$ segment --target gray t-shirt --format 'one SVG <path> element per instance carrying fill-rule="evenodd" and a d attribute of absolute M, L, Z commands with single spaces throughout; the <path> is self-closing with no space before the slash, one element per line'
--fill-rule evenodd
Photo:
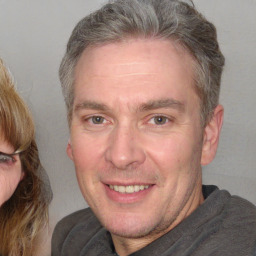
<path fill-rule="evenodd" d="M 230 256 L 256 256 L 256 207 L 246 200 L 236 196 L 231 196 L 226 190 L 220 190 L 214 186 L 203 186 L 203 192 L 205 199 L 204 203 L 197 208 L 194 212 L 173 229 L 169 232 L 142 249 L 129 256 Z M 116 255 L 111 236 L 107 230 L 103 228 L 91 210 L 88 208 L 69 215 L 60 221 L 55 228 L 52 240 L 52 256 L 107 256 Z"/>

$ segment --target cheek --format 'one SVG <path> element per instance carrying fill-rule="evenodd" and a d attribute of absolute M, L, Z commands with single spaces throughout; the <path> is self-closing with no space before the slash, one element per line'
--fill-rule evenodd
<path fill-rule="evenodd" d="M 73 161 L 78 169 L 82 169 L 84 171 L 90 169 L 96 165 L 97 165 L 102 161 L 104 154 L 104 145 L 106 144 L 103 139 L 100 139 L 96 137 L 93 137 L 74 134 L 74 136 L 72 136 L 72 151 Z"/>
<path fill-rule="evenodd" d="M 75 167 L 76 174 L 80 188 L 83 192 L 89 193 L 85 191 L 92 189 L 93 186 L 98 176 L 96 169 L 97 170 L 101 161 L 102 161 L 102 157 L 100 157 L 99 147 L 95 139 L 95 143 L 91 142 L 90 144 L 90 139 L 83 138 L 79 137 L 82 139 L 72 141 L 72 152 L 73 160 Z M 86 141 L 86 143 L 83 142 Z"/>
<path fill-rule="evenodd" d="M 78 172 L 82 172 L 86 174 L 89 171 L 87 170 L 93 169 L 93 168 L 98 162 L 98 152 L 93 149 L 94 148 L 88 147 L 74 147 L 73 150 L 73 161 Z"/>
<path fill-rule="evenodd" d="M 172 166 L 176 166 L 176 167 L 184 165 L 191 159 L 192 151 L 192 147 L 190 143 L 186 140 L 183 139 L 177 135 L 173 136 L 167 137 L 161 139 L 153 140 L 151 139 L 149 143 L 147 143 L 146 150 L 148 154 L 152 160 L 163 168 L 165 169 L 168 168 L 168 169 Z"/>
<path fill-rule="evenodd" d="M 99 186 L 99 176 L 97 171 L 99 168 L 99 163 L 101 160 L 98 155 L 97 149 L 87 146 L 78 147 L 80 145 L 73 145 L 73 161 L 75 166 L 75 170 L 79 187 L 85 200 L 93 209 L 97 209 L 97 204 L 102 200 L 99 197 L 100 193 Z"/>
<path fill-rule="evenodd" d="M 19 170 L 15 170 L 16 172 L 13 171 L 8 173 L 7 172 L 6 170 L 0 170 L 0 189 L 1 187 L 0 196 L 0 205 L 1 205 L 11 197 L 18 185 L 22 177 L 22 174 L 21 169 Z"/>
<path fill-rule="evenodd" d="M 181 134 L 174 134 L 171 136 L 162 140 L 158 140 L 157 143 L 153 141 L 147 145 L 147 151 L 148 157 L 152 163 L 158 170 L 160 184 L 162 184 L 162 186 L 172 188 L 172 190 L 180 189 L 184 186 L 190 182 L 192 176 L 196 176 L 201 167 L 200 166 L 200 156 L 201 158 L 200 149 L 200 142 L 192 137 L 193 139 L 189 141 L 188 137 L 181 136 Z"/>

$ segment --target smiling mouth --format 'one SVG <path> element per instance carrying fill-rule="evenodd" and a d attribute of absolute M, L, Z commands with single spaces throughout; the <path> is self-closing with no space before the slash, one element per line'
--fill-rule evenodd
<path fill-rule="evenodd" d="M 111 189 L 117 192 L 125 194 L 125 193 L 128 194 L 139 192 L 147 189 L 152 185 L 130 185 L 126 186 L 112 185 L 108 185 L 110 189 Z"/>

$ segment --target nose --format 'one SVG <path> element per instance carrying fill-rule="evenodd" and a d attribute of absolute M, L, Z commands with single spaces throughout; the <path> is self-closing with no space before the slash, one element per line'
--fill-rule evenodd
<path fill-rule="evenodd" d="M 139 139 L 139 132 L 134 128 L 127 126 L 124 127 L 118 126 L 111 133 L 108 146 L 106 150 L 105 156 L 107 161 L 112 163 L 117 169 L 125 170 L 130 166 L 137 166 L 141 164 L 145 161 L 146 157 L 145 153 Z"/>

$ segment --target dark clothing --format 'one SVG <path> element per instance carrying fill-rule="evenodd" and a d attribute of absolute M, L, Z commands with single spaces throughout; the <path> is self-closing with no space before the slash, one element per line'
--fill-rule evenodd
<path fill-rule="evenodd" d="M 142 249 L 130 255 L 132 256 L 232 256 L 256 256 L 256 207 L 246 200 L 236 196 L 231 196 L 226 190 L 220 190 L 214 186 L 203 186 L 203 192 L 205 199 L 204 203 L 197 208 L 194 212 L 173 229 L 169 232 Z M 89 208 L 68 215 L 58 223 L 55 229 L 52 240 L 52 256 L 105 256 L 116 255 L 112 241 L 111 236 L 108 231 L 103 228 Z"/>

